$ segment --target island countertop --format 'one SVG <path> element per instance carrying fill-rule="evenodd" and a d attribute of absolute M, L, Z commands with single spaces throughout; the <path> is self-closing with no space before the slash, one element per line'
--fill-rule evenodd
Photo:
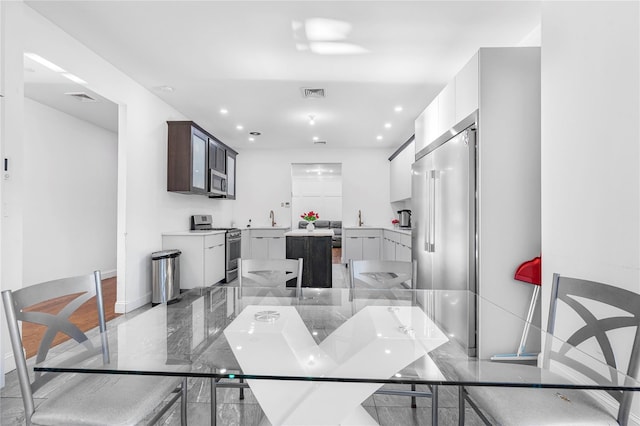
<path fill-rule="evenodd" d="M 327 236 L 332 237 L 334 234 L 333 230 L 329 229 L 316 229 L 311 231 L 304 229 L 297 229 L 285 233 L 285 238 L 286 236 L 307 237 L 318 237 Z"/>

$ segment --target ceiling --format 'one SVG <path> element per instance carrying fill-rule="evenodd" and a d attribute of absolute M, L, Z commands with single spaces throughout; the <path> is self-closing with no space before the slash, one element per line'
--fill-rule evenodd
<path fill-rule="evenodd" d="M 192 1 L 27 1 L 27 4 L 224 142 L 237 149 L 286 148 L 307 148 L 313 146 L 314 136 L 328 148 L 397 148 L 412 135 L 415 118 L 480 47 L 519 45 L 540 23 L 540 3 L 519 1 L 445 1 L 339 1 Z M 325 90 L 325 98 L 302 98 L 302 88 L 320 88 Z M 261 132 L 250 140 L 249 132 Z M 309 125 L 311 115 L 315 125 Z"/>

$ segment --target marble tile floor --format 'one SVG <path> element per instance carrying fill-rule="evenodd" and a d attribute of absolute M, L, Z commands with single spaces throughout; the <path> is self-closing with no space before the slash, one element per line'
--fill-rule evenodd
<path fill-rule="evenodd" d="M 382 426 L 396 426 L 431 425 L 431 398 L 417 398 L 417 409 L 410 408 L 410 398 L 405 396 L 383 395 L 376 394 L 364 401 L 362 405 L 373 418 Z M 218 406 L 217 410 L 217 424 L 223 426 L 240 426 L 265 425 L 269 424 L 264 413 L 249 389 L 245 390 L 245 400 L 239 401 L 237 389 L 221 388 L 217 390 Z M 5 387 L 0 390 L 0 425 L 7 426 L 25 425 L 23 406 L 16 372 L 12 371 L 5 376 Z M 200 379 L 190 378 L 188 382 L 188 425 L 205 426 L 209 424 L 210 416 L 210 387 L 208 379 Z M 440 387 L 439 411 L 440 425 L 457 425 L 457 388 Z M 333 287 L 347 287 L 348 271 L 343 265 L 333 264 Z M 180 425 L 180 406 L 176 403 L 169 412 L 158 423 L 164 426 Z M 151 307 L 150 304 L 116 318 L 108 323 L 108 327 L 112 327 L 145 311 Z M 484 424 L 472 409 L 466 408 L 466 425 L 474 426 Z M 64 343 L 52 350 L 52 355 L 64 349 Z M 56 389 L 43 389 L 45 394 L 54 391 Z M 40 398 L 35 401 L 36 405 L 44 399 Z M 419 391 L 427 387 L 418 387 Z M 384 387 L 389 388 L 391 384 Z"/>

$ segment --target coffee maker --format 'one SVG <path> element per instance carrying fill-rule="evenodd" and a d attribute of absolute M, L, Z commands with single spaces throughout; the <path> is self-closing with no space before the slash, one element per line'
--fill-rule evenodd
<path fill-rule="evenodd" d="M 397 211 L 398 215 L 399 225 L 400 228 L 411 228 L 411 210 L 406 209 L 404 210 Z"/>

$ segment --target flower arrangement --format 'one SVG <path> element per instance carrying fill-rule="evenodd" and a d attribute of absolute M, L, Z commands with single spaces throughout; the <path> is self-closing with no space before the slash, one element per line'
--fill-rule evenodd
<path fill-rule="evenodd" d="M 313 211 L 309 211 L 308 213 L 303 213 L 300 217 L 304 220 L 308 222 L 313 222 L 318 219 L 319 219 L 319 214 Z"/>
<path fill-rule="evenodd" d="M 399 224 L 399 220 L 398 219 L 394 219 L 390 222 L 394 225 L 395 225 Z"/>

